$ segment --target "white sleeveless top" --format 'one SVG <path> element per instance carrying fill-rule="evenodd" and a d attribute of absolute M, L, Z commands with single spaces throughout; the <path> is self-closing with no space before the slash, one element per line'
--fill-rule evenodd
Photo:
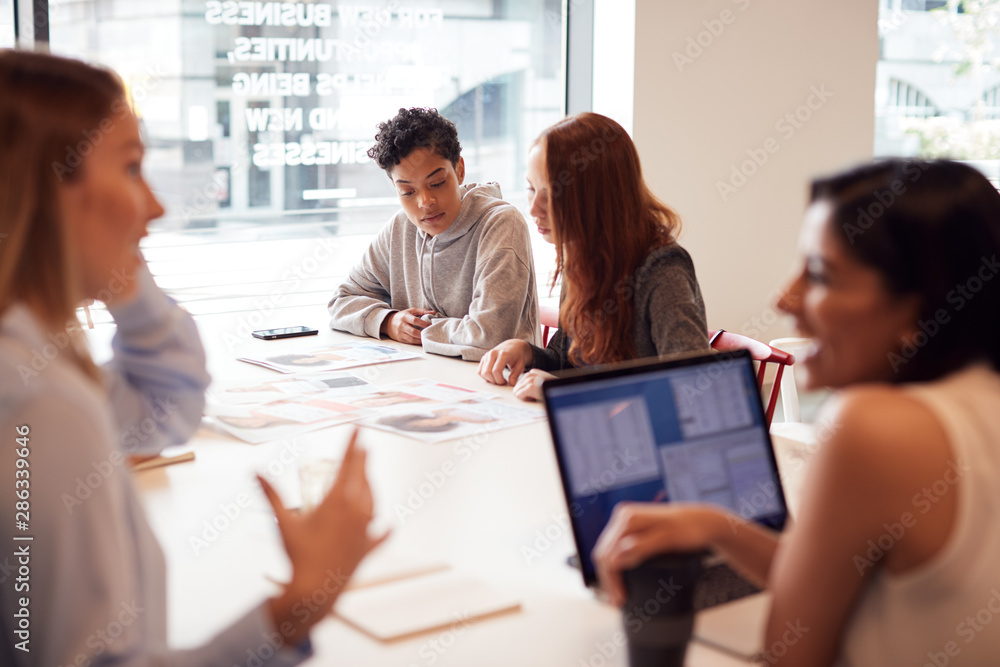
<path fill-rule="evenodd" d="M 1000 375 L 982 364 L 953 374 L 937 382 L 916 384 L 906 388 L 910 395 L 926 404 L 939 419 L 950 441 L 955 467 L 930 489 L 930 495 L 959 492 L 956 520 L 948 540 L 931 560 L 898 576 L 880 570 L 862 594 L 844 637 L 840 665 L 852 667 L 902 665 L 921 667 L 925 665 L 959 667 L 1000 665 Z M 922 510 L 929 511 L 930 498 L 915 497 L 913 512 L 919 522 Z"/>

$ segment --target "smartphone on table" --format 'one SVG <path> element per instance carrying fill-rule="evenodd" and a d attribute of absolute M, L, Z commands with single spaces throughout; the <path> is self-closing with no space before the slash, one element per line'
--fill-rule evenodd
<path fill-rule="evenodd" d="M 314 335 L 318 334 L 318 330 L 303 326 L 294 326 L 292 327 L 278 328 L 253 331 L 252 335 L 256 338 L 264 340 L 271 340 Z"/>

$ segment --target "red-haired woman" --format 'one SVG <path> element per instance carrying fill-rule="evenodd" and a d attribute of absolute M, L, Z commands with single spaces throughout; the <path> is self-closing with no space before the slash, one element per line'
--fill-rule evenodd
<path fill-rule="evenodd" d="M 637 149 L 625 130 L 612 119 L 590 112 L 570 117 L 543 131 L 529 152 L 527 170 L 530 212 L 542 236 L 557 246 L 557 276 L 563 276 L 559 329 L 544 350 L 522 340 L 511 339 L 497 346 L 482 358 L 478 373 L 490 383 L 515 385 L 514 394 L 525 400 L 539 400 L 541 382 L 551 371 L 682 352 L 708 350 L 705 310 L 691 257 L 675 240 L 680 228 L 680 217 L 652 194 L 643 180 Z"/>

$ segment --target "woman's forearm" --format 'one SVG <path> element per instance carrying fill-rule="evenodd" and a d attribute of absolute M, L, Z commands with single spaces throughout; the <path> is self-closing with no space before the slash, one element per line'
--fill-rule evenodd
<path fill-rule="evenodd" d="M 713 548 L 727 559 L 728 563 L 746 577 L 761 587 L 766 587 L 773 559 L 780 541 L 780 534 L 761 525 L 721 510 L 718 518 L 719 524 L 716 528 L 716 535 L 712 542 Z"/>
<path fill-rule="evenodd" d="M 112 345 L 114 356 L 104 367 L 105 383 L 117 423 L 119 444 L 128 454 L 145 455 L 157 454 L 165 446 L 185 442 L 199 426 L 204 406 L 204 395 L 210 379 L 206 369 L 205 353 L 193 319 L 158 287 L 148 269 L 143 265 L 136 270 L 137 294 L 129 302 L 111 303 L 107 307 L 115 320 L 117 329 Z"/>

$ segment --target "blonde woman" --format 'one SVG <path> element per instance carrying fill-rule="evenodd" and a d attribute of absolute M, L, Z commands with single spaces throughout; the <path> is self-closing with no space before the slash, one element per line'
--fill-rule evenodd
<path fill-rule="evenodd" d="M 310 654 L 308 631 L 331 607 L 345 581 L 329 581 L 328 571 L 346 579 L 360 560 L 377 542 L 366 535 L 373 508 L 364 472 L 364 453 L 351 445 L 334 489 L 315 513 L 291 516 L 265 483 L 294 572 L 284 592 L 258 604 L 202 648 L 171 652 L 166 643 L 166 593 L 164 560 L 123 463 L 129 453 L 150 453 L 188 438 L 199 424 L 208 377 L 202 347 L 191 318 L 157 287 L 138 253 L 149 221 L 164 213 L 142 176 L 143 145 L 120 82 L 108 72 L 73 61 L 36 54 L 0 51 L 0 435 L 1 540 L 21 550 L 20 563 L 30 567 L 30 585 L 11 576 L 0 579 L 0 664 L 20 667 L 62 665 L 218 665 L 244 662 L 249 654 L 268 665 L 296 664 Z M 105 301 L 117 325 L 113 360 L 102 369 L 92 362 L 76 322 L 75 307 L 88 297 Z M 299 601 L 307 596 L 324 603 L 304 615 Z"/>

